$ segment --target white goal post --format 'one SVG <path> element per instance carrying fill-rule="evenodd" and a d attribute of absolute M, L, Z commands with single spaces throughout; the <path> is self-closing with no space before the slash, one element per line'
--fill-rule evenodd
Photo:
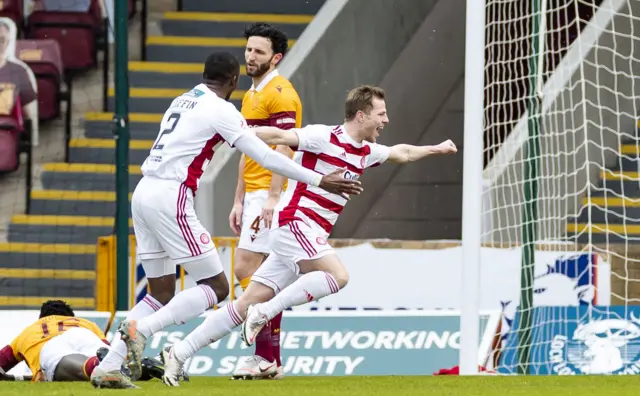
<path fill-rule="evenodd" d="M 520 247 L 527 242 L 561 253 L 578 251 L 609 258 L 618 264 L 612 266 L 612 303 L 626 307 L 638 303 L 635 286 L 640 280 L 634 269 L 640 266 L 640 250 L 633 245 L 640 241 L 640 209 L 640 146 L 637 134 L 639 96 L 635 81 L 640 72 L 640 2 L 634 0 L 484 0 L 467 3 L 467 36 L 465 84 L 465 128 L 463 196 L 463 274 L 460 365 L 462 374 L 474 374 L 478 372 L 473 357 L 477 356 L 477 312 L 478 278 L 489 262 L 481 262 L 480 245 L 502 248 Z M 532 223 L 525 223 L 526 189 L 532 187 L 535 231 L 529 242 L 523 230 Z M 520 302 L 528 311 L 537 305 L 532 283 L 526 280 L 524 270 L 519 288 L 524 285 L 532 301 Z M 570 320 L 565 317 L 537 317 L 532 326 Z M 539 146 L 538 156 L 529 158 L 527 149 L 534 138 Z M 539 105 L 534 115 L 527 110 L 537 98 Z M 542 364 L 548 363 L 549 356 L 531 356 Z M 540 39 L 537 53 L 532 51 L 535 35 Z M 539 135 L 531 134 L 533 125 L 539 126 Z M 532 165 L 535 171 L 533 179 L 526 172 Z M 482 172 L 476 168 L 479 162 L 484 164 Z"/>

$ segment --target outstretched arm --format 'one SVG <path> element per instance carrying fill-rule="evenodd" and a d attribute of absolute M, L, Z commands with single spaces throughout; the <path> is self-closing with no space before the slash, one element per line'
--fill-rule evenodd
<path fill-rule="evenodd" d="M 442 155 L 453 154 L 457 152 L 457 149 L 455 145 L 450 139 L 437 145 L 433 145 L 417 146 L 405 144 L 400 144 L 390 147 L 388 161 L 395 163 L 407 163 L 419 160 L 431 155 Z"/>
<path fill-rule="evenodd" d="M 295 129 L 283 130 L 276 127 L 257 127 L 252 129 L 258 138 L 264 142 L 269 145 L 279 145 L 293 147 L 297 147 L 299 144 L 299 140 L 298 135 Z"/>
<path fill-rule="evenodd" d="M 8 345 L 0 350 L 0 381 L 21 381 L 25 380 L 27 381 L 31 380 L 31 376 L 15 376 L 6 373 L 14 368 L 21 360 L 17 358 L 11 345 Z"/>
<path fill-rule="evenodd" d="M 344 195 L 359 194 L 362 190 L 359 183 L 343 178 L 340 170 L 334 172 L 324 176 L 310 169 L 305 168 L 283 155 L 273 150 L 254 135 L 250 133 L 245 133 L 234 142 L 234 146 L 239 150 L 253 159 L 263 167 L 273 172 L 284 176 L 310 185 L 317 186 L 329 192 Z"/>

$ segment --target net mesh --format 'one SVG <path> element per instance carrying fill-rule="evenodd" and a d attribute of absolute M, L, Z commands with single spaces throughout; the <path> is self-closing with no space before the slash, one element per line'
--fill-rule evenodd
<path fill-rule="evenodd" d="M 637 34 L 640 28 L 640 2 L 629 0 L 528 0 L 516 1 L 488 0 L 486 9 L 485 120 L 483 242 L 492 247 L 521 249 L 523 242 L 525 190 L 534 185 L 533 203 L 537 208 L 536 256 L 532 268 L 535 277 L 530 283 L 514 277 L 513 284 L 529 290 L 532 301 L 506 301 L 500 352 L 495 357 L 495 363 L 503 372 L 518 372 L 518 361 L 530 364 L 525 369 L 532 373 L 606 373 L 627 371 L 637 356 L 634 344 L 640 328 L 632 316 L 639 297 L 640 185 L 638 156 L 636 75 L 640 69 Z M 539 155 L 529 162 L 537 174 L 525 173 L 531 126 L 539 120 Z M 533 113 L 527 112 L 528 104 L 539 98 L 540 107 Z M 536 35 L 543 47 L 538 53 L 532 50 Z M 530 338 L 522 334 L 522 323 L 528 323 Z M 534 18 L 540 18 L 542 29 L 536 31 Z M 521 320 L 531 314 L 531 323 Z M 534 65 L 541 66 L 536 74 Z"/>

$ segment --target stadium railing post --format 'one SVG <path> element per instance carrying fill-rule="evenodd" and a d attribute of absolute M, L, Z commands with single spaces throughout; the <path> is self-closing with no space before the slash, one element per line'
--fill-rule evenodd
<path fill-rule="evenodd" d="M 540 119 L 541 88 L 538 84 L 542 82 L 540 74 L 545 72 L 541 61 L 544 56 L 543 41 L 540 36 L 545 33 L 540 20 L 544 18 L 545 6 L 541 11 L 541 0 L 533 0 L 531 4 L 531 50 L 529 59 L 530 77 L 527 126 L 528 130 L 528 137 L 525 149 L 524 178 L 523 189 L 524 196 L 522 238 L 521 287 L 520 301 L 518 311 L 520 320 L 517 325 L 518 355 L 517 373 L 521 375 L 528 374 L 533 320 L 533 288 L 536 241 L 537 237 L 538 193 L 538 159 L 540 155 L 540 144 L 539 139 Z"/>
<path fill-rule="evenodd" d="M 141 28 L 140 49 L 140 53 L 141 61 L 147 61 L 146 50 L 147 26 L 148 3 L 147 0 L 141 0 L 141 11 L 140 18 Z"/>
<path fill-rule="evenodd" d="M 116 310 L 128 310 L 129 236 L 129 144 L 130 138 L 128 121 L 129 103 L 128 64 L 128 2 L 124 0 L 115 0 L 115 61 L 114 65 L 115 77 L 115 108 L 114 121 L 116 145 L 116 215 L 115 222 L 117 273 L 117 283 Z"/>
<path fill-rule="evenodd" d="M 104 36 L 102 40 L 104 46 L 103 51 L 103 71 L 102 100 L 102 107 L 103 107 L 102 111 L 107 112 L 108 110 L 108 93 L 109 79 L 110 57 L 110 53 L 109 49 L 110 45 L 109 38 L 110 35 L 109 32 L 111 28 L 109 18 L 105 17 L 103 20 L 103 24 Z"/>
<path fill-rule="evenodd" d="M 461 297 L 459 365 L 461 375 L 472 375 L 478 373 L 479 325 L 479 297 L 480 257 L 482 226 L 483 157 L 484 79 L 485 0 L 467 1 L 466 10 L 465 67 L 465 78 L 463 164 L 462 251 L 462 280 Z"/>

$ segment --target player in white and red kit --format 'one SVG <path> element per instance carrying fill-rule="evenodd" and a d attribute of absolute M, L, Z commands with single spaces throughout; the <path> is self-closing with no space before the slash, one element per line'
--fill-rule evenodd
<path fill-rule="evenodd" d="M 239 299 L 210 314 L 203 323 L 181 341 L 162 350 L 165 366 L 163 380 L 167 385 L 178 386 L 178 376 L 184 362 L 202 348 L 223 337 L 246 319 L 242 332 L 246 345 L 252 345 L 256 336 L 269 320 L 287 308 L 313 301 L 337 292 L 348 283 L 348 273 L 333 249 L 326 241 L 346 202 L 346 198 L 292 181 L 278 204 L 269 237 L 272 253 L 253 275 L 249 286 Z M 344 124 L 339 126 L 311 125 L 301 129 L 283 130 L 272 127 L 254 127 L 255 134 L 268 144 L 287 145 L 295 150 L 294 160 L 306 168 L 324 175 L 343 168 L 346 177 L 356 181 L 365 169 L 389 161 L 399 163 L 415 161 L 434 154 L 452 154 L 458 150 L 450 139 L 436 146 L 415 146 L 402 144 L 391 147 L 376 144 L 375 140 L 388 121 L 383 90 L 377 87 L 361 86 L 351 91 L 347 97 Z"/>
<path fill-rule="evenodd" d="M 132 195 L 132 214 L 138 254 L 150 285 L 150 293 L 131 310 L 119 329 L 121 339 L 117 336 L 113 339 L 111 350 L 92 374 L 91 383 L 97 387 L 131 388 L 132 384 L 119 371 L 126 356 L 133 381 L 140 377 L 142 354 L 147 337 L 169 325 L 184 323 L 198 316 L 228 296 L 229 288 L 223 267 L 209 233 L 199 221 L 195 213 L 193 200 L 201 177 L 212 158 L 217 145 L 226 142 L 252 158 L 265 168 L 288 177 L 341 194 L 351 192 L 358 193 L 361 189 L 352 181 L 344 179 L 339 172 L 324 176 L 301 166 L 285 156 L 274 151 L 249 131 L 245 120 L 237 109 L 228 100 L 237 85 L 240 70 L 238 60 L 229 52 L 216 52 L 207 58 L 203 74 L 204 82 L 173 100 L 162 121 L 159 134 L 142 166 L 143 177 Z M 199 285 L 175 294 L 175 265 L 181 265 Z"/>

